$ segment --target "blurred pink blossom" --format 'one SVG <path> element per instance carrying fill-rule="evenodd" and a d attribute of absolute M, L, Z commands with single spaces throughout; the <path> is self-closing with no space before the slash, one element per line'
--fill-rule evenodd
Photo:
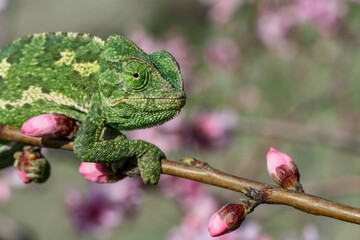
<path fill-rule="evenodd" d="M 105 185 L 92 185 L 86 197 L 85 197 L 76 189 L 71 188 L 66 193 L 65 198 L 71 222 L 78 233 L 85 235 L 92 235 L 98 238 L 103 238 L 111 234 L 111 230 L 120 224 L 122 219 L 136 212 L 138 206 L 141 200 L 141 191 L 138 179 L 132 179 L 128 178 L 116 183 Z"/>
<path fill-rule="evenodd" d="M 122 216 L 115 206 L 107 201 L 106 197 L 102 195 L 93 192 L 85 199 L 79 194 L 77 190 L 72 189 L 67 191 L 66 197 L 66 201 L 68 208 L 72 225 L 76 229 L 78 233 L 83 234 L 93 235 L 97 237 L 104 235 L 109 235 L 111 230 L 119 224 Z"/>
<path fill-rule="evenodd" d="M 304 23 L 310 22 L 314 23 L 316 28 L 324 34 L 331 33 L 337 28 L 338 22 L 346 13 L 346 7 L 338 1 L 334 0 L 298 0 L 296 5 L 294 7 L 297 11 L 297 15 L 299 22 Z"/>
<path fill-rule="evenodd" d="M 8 202 L 11 196 L 11 192 L 9 184 L 6 180 L 0 179 L 0 204 L 4 204 L 4 203 Z"/>
<path fill-rule="evenodd" d="M 223 24 L 227 23 L 238 8 L 239 7 L 246 1 L 243 0 L 214 0 L 208 12 L 209 17 L 214 23 L 219 24 Z"/>
<path fill-rule="evenodd" d="M 258 27 L 259 36 L 266 46 L 284 56 L 293 56 L 297 51 L 297 47 L 296 42 L 291 39 L 288 35 L 291 30 L 299 25 L 310 24 L 320 33 L 326 35 L 334 34 L 337 30 L 339 25 L 339 21 L 346 15 L 346 4 L 333 0 L 294 0 L 280 5 L 280 7 L 266 7 L 261 9 L 259 18 L 257 23 Z"/>
<path fill-rule="evenodd" d="M 1 170 L 1 175 L 0 179 L 4 179 L 9 185 L 11 187 L 19 188 L 23 188 L 27 187 L 19 177 L 17 169 L 12 167 L 11 167 Z"/>
<path fill-rule="evenodd" d="M 226 69 L 236 67 L 239 61 L 240 55 L 240 51 L 238 47 L 231 39 L 222 38 L 220 39 L 215 39 L 208 42 L 205 47 L 205 51 L 204 55 L 206 60 L 212 65 L 220 68 L 224 68 Z"/>
<path fill-rule="evenodd" d="M 263 11 L 258 19 L 258 27 L 259 35 L 264 44 L 271 49 L 278 51 L 283 49 L 287 49 L 284 51 L 293 51 L 293 45 L 289 39 L 287 38 L 287 34 L 290 29 L 295 23 L 296 21 L 292 13 L 284 10 L 280 11 L 275 11 L 267 10 Z"/>
<path fill-rule="evenodd" d="M 302 235 L 302 239 L 305 240 L 319 240 L 322 238 L 319 236 L 319 232 L 317 228 L 314 224 L 307 224 L 303 229 Z"/>
<path fill-rule="evenodd" d="M 229 110 L 230 111 L 214 112 L 201 111 L 190 120 L 185 123 L 182 119 L 178 117 L 165 124 L 158 127 L 127 132 L 126 135 L 131 139 L 139 139 L 151 142 L 156 145 L 165 152 L 178 150 L 185 146 L 192 148 L 207 149 L 214 149 L 224 147 L 229 142 L 231 134 L 235 127 L 236 127 L 237 117 L 235 113 Z"/>
<path fill-rule="evenodd" d="M 193 202 L 193 205 L 187 209 L 187 210 L 180 226 L 173 228 L 170 232 L 167 240 L 175 240 L 192 239 L 196 240 L 205 239 L 209 239 L 209 234 L 207 228 L 207 223 L 210 218 L 211 214 L 215 211 L 218 206 L 216 200 L 209 195 L 198 199 L 197 201 Z"/>
<path fill-rule="evenodd" d="M 230 134 L 236 126 L 237 118 L 236 114 L 231 111 L 225 111 L 216 113 L 206 112 L 204 111 L 195 116 L 193 120 L 190 122 L 189 131 L 189 146 L 201 148 L 218 148 L 223 147 L 227 144 L 229 140 Z"/>
<path fill-rule="evenodd" d="M 159 182 L 159 186 L 164 195 L 170 198 L 176 199 L 182 208 L 186 209 L 191 206 L 200 199 L 208 195 L 206 190 L 206 186 L 202 183 L 187 179 L 172 176 L 168 175 L 162 175 Z M 176 188 L 173 187 L 176 186 Z"/>
<path fill-rule="evenodd" d="M 8 0 L 0 0 L 0 12 L 4 11 L 6 9 L 8 4 Z"/>
<path fill-rule="evenodd" d="M 204 184 L 190 180 L 167 175 L 163 175 L 159 182 L 159 186 L 164 195 L 177 201 L 181 207 L 182 210 L 185 211 L 185 215 L 180 226 L 174 227 L 169 233 L 168 240 L 199 239 L 208 239 L 209 235 L 207 228 L 207 222 L 211 215 L 216 209 L 218 205 L 217 201 L 208 193 Z"/>
<path fill-rule="evenodd" d="M 162 151 L 166 152 L 171 151 L 175 151 L 181 148 L 183 144 L 182 142 L 183 140 L 182 132 L 183 130 L 183 120 L 180 114 L 179 116 L 172 120 L 160 126 L 155 127 L 151 128 L 137 130 L 126 132 L 126 135 L 131 139 L 139 139 L 151 142 L 152 143 L 159 147 Z"/>
<path fill-rule="evenodd" d="M 102 194 L 106 195 L 108 200 L 112 202 L 118 206 L 120 211 L 128 215 L 130 214 L 134 214 L 137 210 L 139 206 L 142 202 L 143 190 L 142 188 L 143 184 L 141 178 L 130 178 L 128 177 L 116 183 L 110 184 L 100 185 L 95 183 L 93 187 L 98 191 L 102 192 Z"/>

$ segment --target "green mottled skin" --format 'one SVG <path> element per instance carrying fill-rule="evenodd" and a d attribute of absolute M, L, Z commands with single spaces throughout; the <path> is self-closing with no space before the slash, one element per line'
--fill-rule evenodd
<path fill-rule="evenodd" d="M 0 52 L 0 123 L 20 127 L 29 118 L 46 113 L 59 113 L 82 122 L 74 142 L 74 152 L 81 161 L 94 162 L 116 162 L 120 166 L 124 164 L 128 158 L 137 158 L 140 172 L 144 182 L 157 183 L 161 172 L 160 159 L 164 157 L 163 152 L 155 146 L 147 142 L 139 140 L 128 140 L 118 131 L 136 129 L 149 127 L 161 124 L 176 116 L 185 103 L 185 94 L 178 64 L 170 54 L 164 51 L 147 54 L 130 41 L 120 36 L 111 36 L 105 41 L 84 34 L 64 33 L 45 33 L 21 38 L 15 41 Z M 118 132 L 113 138 L 101 142 L 99 138 L 104 127 L 111 128 Z"/>

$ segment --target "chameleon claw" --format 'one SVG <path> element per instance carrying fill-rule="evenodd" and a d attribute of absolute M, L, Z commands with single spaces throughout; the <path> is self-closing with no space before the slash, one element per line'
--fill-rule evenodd
<path fill-rule="evenodd" d="M 112 171 L 114 174 L 117 173 L 118 169 L 119 169 L 119 165 L 116 163 L 112 163 L 111 166 Z"/>
<path fill-rule="evenodd" d="M 155 146 L 155 148 L 150 150 L 151 151 L 147 151 L 145 155 L 138 159 L 138 165 L 140 173 L 141 176 L 144 183 L 150 183 L 154 185 L 156 185 L 158 182 L 160 178 L 161 172 L 161 159 L 165 157 L 164 153 L 159 149 Z"/>

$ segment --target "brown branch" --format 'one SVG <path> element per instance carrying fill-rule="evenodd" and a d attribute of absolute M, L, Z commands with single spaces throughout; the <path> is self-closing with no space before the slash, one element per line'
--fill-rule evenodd
<path fill-rule="evenodd" d="M 278 204 L 291 206 L 301 211 L 311 214 L 325 216 L 336 219 L 353 223 L 360 224 L 360 209 L 326 200 L 312 195 L 292 191 L 271 185 L 250 180 L 225 173 L 215 169 L 204 163 L 196 161 L 193 165 L 184 164 L 165 159 L 162 159 L 162 173 L 185 178 L 220 187 L 243 193 L 247 196 L 256 200 L 262 203 L 273 204 Z M 72 142 L 50 139 L 45 139 L 30 137 L 21 133 L 19 130 L 0 124 L 0 139 L 19 141 L 39 146 L 72 150 L 73 148 Z"/>

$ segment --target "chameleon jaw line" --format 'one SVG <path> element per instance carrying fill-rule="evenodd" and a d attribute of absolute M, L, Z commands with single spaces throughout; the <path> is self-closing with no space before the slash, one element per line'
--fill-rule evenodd
<path fill-rule="evenodd" d="M 180 102 L 184 104 L 186 99 L 185 97 L 173 98 L 160 97 L 156 98 L 148 98 L 144 97 L 146 98 L 130 98 L 115 100 L 107 102 L 109 103 L 107 104 L 111 107 L 117 106 L 116 105 L 124 103 L 128 101 L 140 101 L 152 99 L 157 100 L 169 101 L 176 102 Z"/>

